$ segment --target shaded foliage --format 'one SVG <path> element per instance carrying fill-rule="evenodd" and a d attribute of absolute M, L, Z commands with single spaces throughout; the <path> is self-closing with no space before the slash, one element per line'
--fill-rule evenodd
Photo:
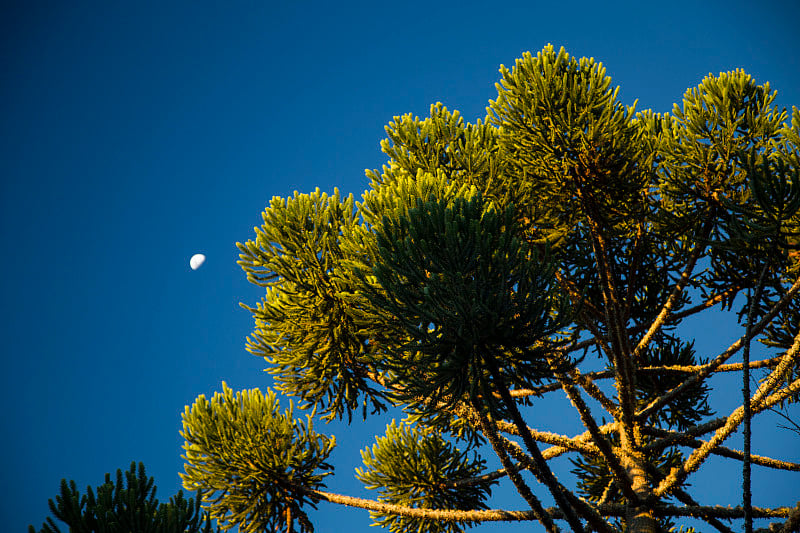
<path fill-rule="evenodd" d="M 94 489 L 89 485 L 84 495 L 78 490 L 75 481 L 62 479 L 59 496 L 48 502 L 53 517 L 67 525 L 71 533 L 209 533 L 213 531 L 210 518 L 202 512 L 199 499 L 185 499 L 181 490 L 166 503 L 160 503 L 156 498 L 156 488 L 153 477 L 146 477 L 144 464 L 133 462 L 125 473 L 118 469 L 114 482 L 108 472 L 105 476 L 105 482 Z M 60 528 L 49 516 L 38 533 L 60 533 Z M 29 533 L 36 532 L 33 526 L 29 526 Z"/>

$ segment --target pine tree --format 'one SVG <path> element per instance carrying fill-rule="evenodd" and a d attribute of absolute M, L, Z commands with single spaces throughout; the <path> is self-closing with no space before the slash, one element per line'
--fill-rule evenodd
<path fill-rule="evenodd" d="M 144 464 L 133 462 L 125 473 L 118 469 L 113 483 L 109 472 L 105 476 L 105 482 L 94 490 L 89 485 L 84 495 L 79 491 L 74 480 L 62 479 L 60 493 L 55 499 L 48 502 L 53 517 L 67 525 L 71 533 L 212 533 L 211 521 L 201 511 L 200 499 L 185 499 L 181 490 L 166 503 L 159 503 L 155 496 L 156 488 L 153 477 L 146 477 Z M 48 517 L 38 533 L 61 533 L 52 517 Z M 31 525 L 28 533 L 35 533 L 35 528 Z"/>
<path fill-rule="evenodd" d="M 621 104 L 601 63 L 547 47 L 536 55 L 527 53 L 510 69 L 504 67 L 486 119 L 471 125 L 439 103 L 424 120 L 406 114 L 390 123 L 382 147 L 389 160 L 383 169 L 366 172 L 371 184 L 361 199 L 319 192 L 272 199 L 253 240 L 238 244 L 247 278 L 267 291 L 252 311 L 256 326 L 247 348 L 267 361 L 277 389 L 300 400 L 300 408 L 328 420 L 383 414 L 389 406 L 402 408 L 407 416 L 364 452 L 358 478 L 378 493 L 377 500 L 353 498 L 325 491 L 333 441 L 279 408 L 273 393 L 223 391 L 209 402 L 202 396 L 184 414 L 186 489 L 201 489 L 213 517 L 242 531 L 313 529 L 307 510 L 321 500 L 370 510 L 376 522 L 394 532 L 457 531 L 483 521 L 536 520 L 547 530 L 652 532 L 675 530 L 682 517 L 696 517 L 723 533 L 768 517 L 796 532 L 800 507 L 753 508 L 750 499 L 750 467 L 799 470 L 797 463 L 750 453 L 749 419 L 799 399 L 800 283 L 800 109 L 789 115 L 773 105 L 776 93 L 741 70 L 708 76 L 668 113 L 660 114 Z M 713 454 L 743 468 L 743 499 L 730 508 L 706 505 L 687 483 Z M 699 353 L 678 327 L 713 310 L 726 313 L 742 335 L 720 353 Z M 585 431 L 570 437 L 530 427 L 527 420 L 542 395 L 560 393 L 569 399 Z M 742 406 L 715 416 L 710 378 L 721 371 L 743 374 Z M 529 507 L 516 512 L 486 507 L 493 485 L 511 482 Z M 554 475 L 549 462 L 566 454 L 579 481 L 571 487 Z M 722 445 L 741 426 L 746 427 L 744 452 Z M 503 469 L 486 472 L 486 453 L 497 455 Z"/>

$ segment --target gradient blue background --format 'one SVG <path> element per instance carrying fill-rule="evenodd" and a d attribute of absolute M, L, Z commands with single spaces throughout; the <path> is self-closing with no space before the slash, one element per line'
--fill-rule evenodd
<path fill-rule="evenodd" d="M 224 380 L 235 389 L 270 386 L 263 362 L 243 350 L 252 319 L 237 303 L 253 303 L 261 296 L 236 264 L 235 242 L 249 239 L 270 197 L 333 187 L 360 196 L 367 185 L 363 170 L 386 162 L 377 146 L 391 117 L 409 112 L 426 117 L 430 104 L 440 100 L 472 122 L 483 117 L 502 63 L 509 65 L 527 49 L 535 53 L 548 43 L 604 62 L 623 102 L 663 112 L 706 75 L 741 67 L 779 91 L 779 106 L 800 105 L 800 9 L 796 0 L 753 2 L 612 2 L 92 2 L 10 2 L 0 9 L 0 328 L 2 359 L 2 438 L 0 442 L 0 522 L 5 531 L 23 531 L 29 522 L 39 527 L 63 477 L 75 479 L 80 487 L 100 484 L 104 474 L 143 460 L 165 500 L 180 488 L 181 412 L 199 393 L 212 394 Z M 386 419 L 317 428 L 337 435 L 337 475 L 328 482 L 331 491 L 371 497 L 352 476 L 362 449 L 383 433 Z M 739 463 L 711 460 L 709 472 L 692 477 L 694 495 L 709 503 L 736 503 Z M 797 477 L 756 468 L 755 503 L 793 505 L 800 498 Z M 758 424 L 753 450 L 800 460 L 800 437 L 776 428 L 774 416 Z M 368 513 L 322 503 L 312 517 L 319 532 L 368 531 Z M 728 318 L 716 316 L 688 327 L 687 335 L 697 334 L 701 354 L 713 356 L 739 334 Z M 561 401 L 543 402 L 531 416 L 532 425 L 570 433 L 578 429 L 576 419 Z M 733 378 L 711 404 L 724 415 L 738 402 L 738 380 Z M 525 508 L 513 490 L 498 490 L 490 505 L 510 509 Z M 209 258 L 199 271 L 189 270 L 188 258 L 199 251 Z M 522 524 L 499 529 L 521 531 L 539 527 Z M 560 460 L 557 472 L 570 469 Z"/>

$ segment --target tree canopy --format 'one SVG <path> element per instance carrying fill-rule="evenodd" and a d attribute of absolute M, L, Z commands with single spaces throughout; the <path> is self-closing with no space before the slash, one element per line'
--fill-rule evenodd
<path fill-rule="evenodd" d="M 430 117 L 395 116 L 380 147 L 389 159 L 382 169 L 366 171 L 370 182 L 360 201 L 333 191 L 272 198 L 253 240 L 238 244 L 242 269 L 266 294 L 251 308 L 256 326 L 247 349 L 266 360 L 277 390 L 297 398 L 306 421 L 280 410 L 274 392 L 224 390 L 209 402 L 203 395 L 184 412 L 185 488 L 203 490 L 203 500 L 223 526 L 243 530 L 313 531 L 309 510 L 322 500 L 370 510 L 376 522 L 394 532 L 457 531 L 484 521 L 536 520 L 547 530 L 656 532 L 675 529 L 684 517 L 694 517 L 725 533 L 763 518 L 779 522 L 784 531 L 797 531 L 800 509 L 791 501 L 760 509 L 751 505 L 750 467 L 799 471 L 800 463 L 754 454 L 750 448 L 750 418 L 796 402 L 800 393 L 800 277 L 800 109 L 790 114 L 774 105 L 776 93 L 741 70 L 707 76 L 666 114 L 623 105 L 602 64 L 548 46 L 535 55 L 526 52 L 511 69 L 501 66 L 497 98 L 489 102 L 486 118 L 471 125 L 439 103 L 431 106 Z M 362 453 L 365 464 L 356 476 L 378 495 L 373 501 L 326 491 L 334 441 L 312 429 L 312 415 L 328 420 L 381 415 L 389 406 L 402 408 L 406 417 Z M 707 504 L 687 483 L 712 455 L 742 468 L 742 499 L 725 508 Z M 719 353 L 699 353 L 679 327 L 714 310 L 725 312 L 741 336 Z M 585 430 L 571 437 L 529 426 L 528 417 L 543 394 L 566 394 Z M 741 373 L 743 389 L 740 408 L 716 414 L 710 377 L 721 372 Z M 526 510 L 489 509 L 492 486 L 510 482 L 527 504 Z M 560 456 L 570 457 L 578 482 L 570 486 L 554 475 L 549 462 Z M 743 451 L 722 445 L 741 427 L 745 433 Z M 487 471 L 485 454 L 495 454 L 503 468 Z"/>
<path fill-rule="evenodd" d="M 70 533 L 213 533 L 211 522 L 201 510 L 200 499 L 185 499 L 181 490 L 166 503 L 159 503 L 155 496 L 156 488 L 153 477 L 147 477 L 143 463 L 133 463 L 125 474 L 118 468 L 114 482 L 108 472 L 105 476 L 105 482 L 94 490 L 89 485 L 84 495 L 79 491 L 74 480 L 61 479 L 60 494 L 48 502 L 53 517 L 67 525 Z M 38 533 L 60 533 L 60 529 L 52 517 L 48 517 Z M 34 526 L 29 526 L 29 533 L 36 533 Z"/>

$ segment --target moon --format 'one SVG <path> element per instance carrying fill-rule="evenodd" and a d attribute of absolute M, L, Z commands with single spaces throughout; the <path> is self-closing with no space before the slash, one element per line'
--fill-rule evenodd
<path fill-rule="evenodd" d="M 192 270 L 196 270 L 206 261 L 206 256 L 198 253 L 199 254 L 194 254 L 191 258 L 189 263 Z"/>

